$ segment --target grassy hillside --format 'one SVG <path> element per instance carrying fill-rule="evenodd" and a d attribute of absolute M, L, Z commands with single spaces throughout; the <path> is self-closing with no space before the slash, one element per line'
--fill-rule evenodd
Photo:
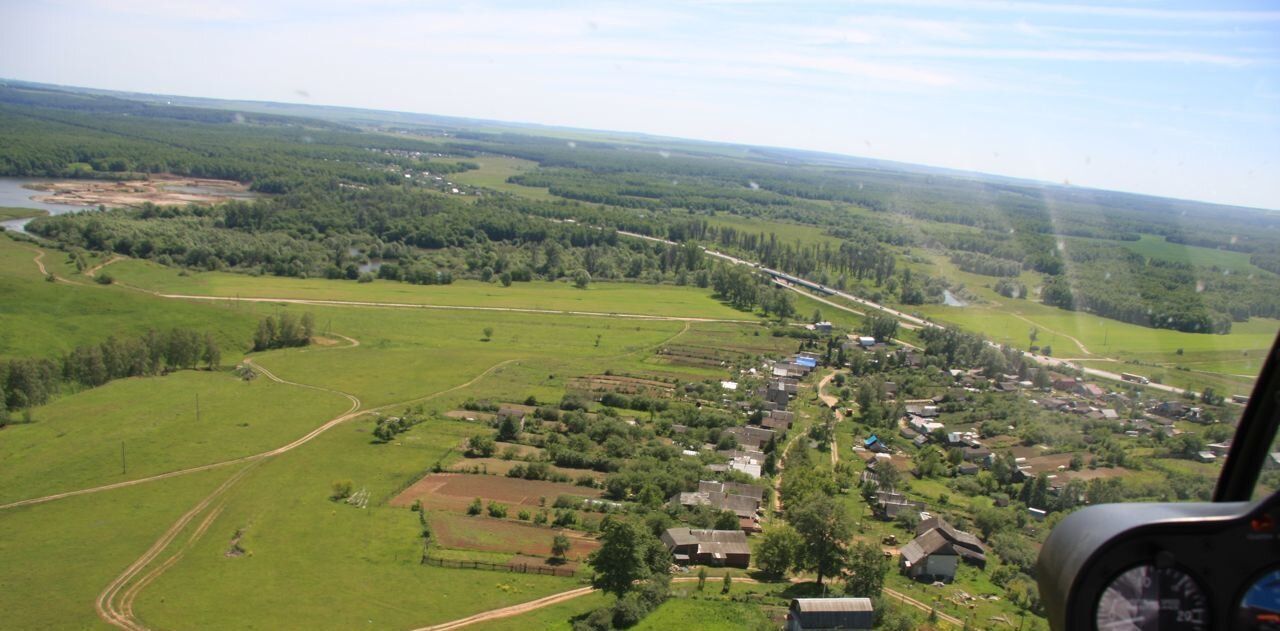
<path fill-rule="evenodd" d="M 752 316 L 710 299 L 710 291 L 693 287 L 595 282 L 585 289 L 578 289 L 565 282 L 536 281 L 503 287 L 498 282 L 457 281 L 449 285 L 422 286 L 390 281 L 363 283 L 317 279 L 298 279 L 217 272 L 180 274 L 175 270 L 143 261 L 130 260 L 114 264 L 108 269 L 122 283 L 162 293 L 228 297 L 262 297 L 302 299 L 383 302 L 394 303 L 575 311 L 749 320 Z"/>
<path fill-rule="evenodd" d="M 251 314 L 174 301 L 161 300 L 123 287 L 99 285 L 84 277 L 70 277 L 63 253 L 18 242 L 6 236 L 0 236 L 0 294 L 7 298 L 0 301 L 0 357 L 54 357 L 82 344 L 101 341 L 110 335 L 121 336 L 139 335 L 149 329 L 186 328 L 215 333 L 221 341 L 224 361 L 230 363 L 248 346 L 256 319 Z M 77 285 L 47 282 L 33 260 L 43 251 L 42 261 L 49 270 L 76 281 Z"/>

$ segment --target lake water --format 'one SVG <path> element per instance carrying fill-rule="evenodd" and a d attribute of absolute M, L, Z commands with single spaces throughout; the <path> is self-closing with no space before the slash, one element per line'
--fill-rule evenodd
<path fill-rule="evenodd" d="M 959 299 L 948 290 L 944 289 L 943 296 L 943 304 L 947 306 L 958 307 L 964 307 L 968 304 Z"/>
<path fill-rule="evenodd" d="M 41 209 L 48 211 L 50 215 L 55 215 L 84 210 L 91 207 L 73 205 L 49 203 L 31 199 L 37 195 L 46 195 L 47 193 L 24 188 L 24 184 L 40 182 L 55 182 L 60 180 L 45 178 L 28 178 L 0 177 L 0 207 L 11 207 Z M 32 218 L 26 218 L 0 222 L 5 229 L 17 232 L 25 232 L 25 226 Z"/>

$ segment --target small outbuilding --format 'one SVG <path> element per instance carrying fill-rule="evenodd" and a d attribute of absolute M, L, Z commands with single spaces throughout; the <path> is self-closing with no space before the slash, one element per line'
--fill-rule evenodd
<path fill-rule="evenodd" d="M 787 615 L 786 631 L 833 630 L 855 630 L 872 629 L 874 622 L 874 608 L 869 597 L 848 597 L 844 598 L 792 598 Z"/>

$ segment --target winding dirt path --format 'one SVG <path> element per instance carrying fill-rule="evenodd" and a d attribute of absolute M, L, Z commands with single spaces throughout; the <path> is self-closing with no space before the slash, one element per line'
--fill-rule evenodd
<path fill-rule="evenodd" d="M 516 616 L 578 598 L 599 591 L 592 587 L 582 587 L 554 594 L 530 601 L 479 613 L 452 621 L 415 629 L 412 631 L 451 631 L 479 623 Z M 884 588 L 884 593 L 908 605 L 927 612 L 932 608 L 917 600 L 890 588 Z M 939 620 L 963 628 L 964 621 L 941 612 L 937 612 Z M 759 584 L 761 581 L 747 577 L 733 577 L 733 583 Z M 697 581 L 698 577 L 675 577 L 671 579 L 673 583 L 684 583 Z"/>
<path fill-rule="evenodd" d="M 83 273 L 84 275 L 93 278 L 98 271 L 107 266 L 122 260 L 125 260 L 125 257 L 118 255 L 112 255 L 110 258 L 98 264 L 87 269 Z"/>
<path fill-rule="evenodd" d="M 592 587 L 583 587 L 555 594 L 531 601 L 493 610 L 483 612 L 464 618 L 448 622 L 416 629 L 413 631 L 449 631 L 482 622 L 515 616 L 577 598 L 598 591 Z"/>
<path fill-rule="evenodd" d="M 167 550 L 175 539 L 191 522 L 252 469 L 254 465 L 268 458 L 288 452 L 308 442 L 334 426 L 353 418 L 388 408 L 432 399 L 472 385 L 497 370 L 519 360 L 511 359 L 495 364 L 466 382 L 419 398 L 360 411 L 361 401 L 353 395 L 332 389 L 282 379 L 269 370 L 247 359 L 245 363 L 268 378 L 279 383 L 339 394 L 352 401 L 352 407 L 345 414 L 338 416 L 293 442 L 273 450 L 232 461 L 204 466 L 208 468 L 234 462 L 253 461 L 250 465 L 239 471 L 202 500 L 163 533 L 153 546 L 104 589 L 94 604 L 98 614 L 105 622 L 129 631 L 142 631 L 147 628 L 133 615 L 133 603 L 144 588 L 153 582 L 180 559 L 205 533 L 221 511 L 221 505 L 209 513 L 180 549 L 163 562 L 139 578 L 140 574 Z M 133 482 L 141 483 L 146 479 Z"/>
<path fill-rule="evenodd" d="M 117 603 L 123 589 L 168 547 L 187 525 L 244 476 L 253 467 L 249 466 L 243 469 L 230 477 L 170 526 L 151 547 L 142 556 L 129 566 L 99 594 L 94 605 L 99 617 L 109 624 L 131 631 L 141 631 L 145 628 L 133 618 L 128 606 L 132 601 L 132 597 Z M 216 513 L 207 518 L 204 527 L 213 520 Z M 202 533 L 203 529 L 197 528 L 197 533 Z M 136 597 L 136 589 L 131 594 Z"/>
<path fill-rule="evenodd" d="M 1010 311 L 1010 315 L 1031 325 L 1036 328 L 1067 339 L 1074 343 L 1083 354 L 1089 356 L 1091 359 L 1096 355 L 1091 351 L 1079 340 L 1072 336 L 1046 327 L 1025 317 L 1020 314 Z"/>
<path fill-rule="evenodd" d="M 963 620 L 938 611 L 922 602 L 895 590 L 886 587 L 882 589 L 885 594 L 919 610 L 927 612 L 934 610 L 939 620 L 949 623 L 959 628 L 963 628 L 964 624 Z"/>
<path fill-rule="evenodd" d="M 49 274 L 44 265 L 42 260 L 46 254 L 44 250 L 35 249 L 36 255 L 33 260 L 41 275 L 47 277 Z"/>
<path fill-rule="evenodd" d="M 64 492 L 41 497 L 27 499 L 0 505 L 0 511 L 13 508 L 44 503 L 65 498 L 122 488 L 199 472 L 230 465 L 249 462 L 280 454 L 298 447 L 338 424 L 365 413 L 359 411 L 361 403 L 358 398 L 344 392 L 283 380 L 264 368 L 247 359 L 245 363 L 250 365 L 257 371 L 276 382 L 337 394 L 348 399 L 352 405 L 343 413 L 294 441 L 276 449 L 241 457 L 111 484 Z"/>

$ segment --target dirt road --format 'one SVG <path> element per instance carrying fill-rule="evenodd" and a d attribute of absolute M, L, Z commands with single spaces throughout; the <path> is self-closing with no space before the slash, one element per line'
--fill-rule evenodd
<path fill-rule="evenodd" d="M 165 561 L 140 578 L 142 571 L 156 561 L 191 522 L 252 469 L 253 465 L 265 459 L 288 452 L 299 447 L 342 422 L 380 410 L 435 398 L 469 386 L 500 368 L 518 360 L 508 360 L 495 364 L 466 382 L 413 400 L 391 404 L 360 411 L 360 400 L 354 396 L 340 391 L 282 379 L 267 369 L 245 360 L 257 371 L 275 382 L 339 394 L 352 400 L 352 408 L 293 442 L 273 450 L 231 461 L 203 466 L 200 470 L 237 462 L 254 461 L 222 484 L 164 532 L 153 546 L 106 587 L 94 604 L 99 616 L 109 624 L 130 631 L 142 631 L 147 628 L 132 614 L 133 602 L 141 591 L 181 558 L 204 534 L 220 512 L 220 506 L 209 513 L 182 547 Z M 137 485 L 151 479 L 131 481 Z M 184 472 L 175 472 L 164 477 L 171 477 Z M 75 494 L 93 491 L 86 490 Z"/>
<path fill-rule="evenodd" d="M 519 615 L 571 600 L 598 591 L 591 587 L 583 587 L 551 595 L 528 602 L 491 610 L 449 622 L 419 628 L 412 631 L 451 631 L 475 624 Z M 894 590 L 885 588 L 884 593 L 908 605 L 927 612 L 933 609 L 919 601 Z M 963 621 L 937 611 L 938 619 L 962 628 Z M 738 583 L 760 584 L 760 581 L 747 577 L 734 577 L 733 582 Z M 697 581 L 698 577 L 674 577 L 672 583 L 685 583 Z"/>

